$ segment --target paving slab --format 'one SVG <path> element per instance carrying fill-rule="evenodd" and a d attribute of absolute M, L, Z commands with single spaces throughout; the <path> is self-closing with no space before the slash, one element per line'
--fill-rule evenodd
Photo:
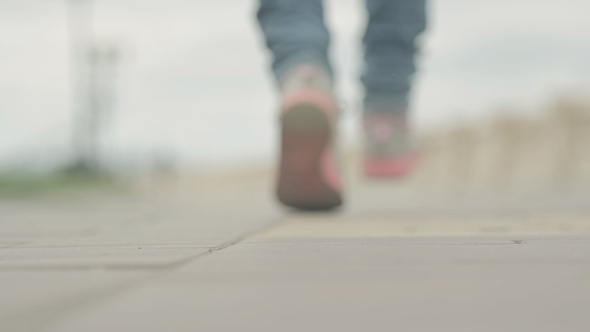
<path fill-rule="evenodd" d="M 402 216 L 383 218 L 367 217 L 354 219 L 346 216 L 330 215 L 288 217 L 281 225 L 271 228 L 255 237 L 260 238 L 325 238 L 329 237 L 340 238 L 350 237 L 354 238 L 373 237 L 409 237 L 490 236 L 509 236 L 516 239 L 522 236 L 563 235 L 590 235 L 590 215 L 578 214 L 565 215 L 561 214 L 543 214 L 511 215 L 497 216 L 484 214 L 464 216 L 460 214 L 454 215 L 448 213 L 438 216 Z"/>
<path fill-rule="evenodd" d="M 409 219 L 395 216 L 379 219 L 363 219 L 346 212 L 333 214 L 287 214 L 281 223 L 256 233 L 237 244 L 190 262 L 128 293 L 109 304 L 97 307 L 60 324 L 49 331 L 125 331 L 130 330 L 159 331 L 169 329 L 177 331 L 278 331 L 326 330 L 331 331 L 387 330 L 422 331 L 550 331 L 557 330 L 586 331 L 590 325 L 587 313 L 590 307 L 590 235 L 584 214 L 488 217 L 484 214 L 452 218 L 452 214 L 424 219 L 415 216 Z M 139 320 L 135 317 L 150 317 Z"/>
<path fill-rule="evenodd" d="M 548 249 L 542 244 L 437 245 L 428 240 L 410 245 L 388 245 L 382 242 L 375 245 L 368 240 L 337 244 L 312 243 L 266 244 L 260 243 L 236 245 L 189 264 L 102 307 L 72 319 L 57 327 L 52 331 L 125 331 L 129 330 L 158 331 L 169 329 L 177 331 L 278 331 L 326 330 L 331 331 L 387 330 L 422 331 L 432 330 L 445 331 L 586 331 L 590 323 L 587 313 L 590 308 L 590 287 L 586 281 L 590 268 L 590 247 L 588 243 L 576 245 L 554 244 Z"/>
<path fill-rule="evenodd" d="M 589 322 L 586 317 L 588 307 L 584 301 L 588 293 L 572 293 L 569 288 L 555 287 L 555 283 L 522 281 L 507 298 L 501 290 L 514 285 L 514 277 L 487 273 L 493 280 L 468 282 L 457 274 L 436 282 L 420 279 L 413 281 L 398 280 L 394 283 L 352 283 L 272 285 L 182 285 L 152 286 L 131 298 L 114 304 L 110 310 L 102 311 L 103 316 L 84 316 L 57 327 L 53 331 L 127 331 L 131 330 L 154 331 L 170 330 L 181 331 L 303 331 L 359 331 L 368 330 L 443 331 L 586 331 Z M 516 274 L 522 278 L 533 277 L 545 270 Z M 558 282 L 568 282 L 568 277 L 554 278 Z M 477 277 L 482 274 L 467 273 L 468 277 Z M 157 299 L 166 299 L 159 303 Z"/>
<path fill-rule="evenodd" d="M 68 316 L 119 295 L 134 287 L 149 274 L 145 272 L 110 272 L 97 270 L 93 271 L 59 270 L 50 271 L 42 270 L 16 271 L 0 271 L 0 294 L 2 294 L 0 304 L 0 331 L 35 331 L 58 322 Z"/>
<path fill-rule="evenodd" d="M 210 185 L 194 188 L 190 191 L 172 190 L 158 194 L 79 197 L 64 199 L 50 197 L 7 201 L 0 201 L 0 246 L 51 247 L 144 246 L 196 245 L 214 247 L 263 227 L 279 219 L 280 211 L 274 203 L 268 199 L 266 182 L 259 181 L 253 184 L 240 184 L 233 186 L 218 186 Z"/>
<path fill-rule="evenodd" d="M 50 270 L 77 269 L 81 270 L 96 269 L 121 270 L 148 269 L 167 269 L 181 264 L 186 261 L 197 257 L 209 251 L 210 247 L 194 246 L 107 246 L 103 247 L 51 247 L 29 248 L 24 247 L 0 249 L 0 271 L 13 270 Z"/>

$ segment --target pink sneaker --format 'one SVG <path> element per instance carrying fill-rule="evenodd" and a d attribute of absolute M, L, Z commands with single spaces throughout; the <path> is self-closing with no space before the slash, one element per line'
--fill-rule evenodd
<path fill-rule="evenodd" d="M 386 113 L 377 113 L 375 114 L 369 114 L 364 116 L 364 127 L 366 136 L 365 147 L 365 154 L 364 167 L 365 175 L 372 178 L 403 178 L 409 174 L 415 169 L 419 162 L 420 158 L 419 152 L 413 144 L 410 137 L 407 121 L 405 116 Z"/>
<path fill-rule="evenodd" d="M 334 144 L 335 130 L 338 113 L 338 106 L 332 94 L 331 80 L 321 69 L 310 65 L 303 65 L 295 68 L 291 73 L 287 74 L 282 83 L 282 102 L 281 106 L 282 142 L 277 194 L 280 202 L 287 206 L 305 210 L 322 210 L 336 208 L 342 204 L 341 194 L 342 190 L 339 172 L 334 157 Z"/>

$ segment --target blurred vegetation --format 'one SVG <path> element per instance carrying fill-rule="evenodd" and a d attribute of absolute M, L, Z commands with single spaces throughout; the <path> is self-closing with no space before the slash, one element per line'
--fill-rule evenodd
<path fill-rule="evenodd" d="M 44 195 L 50 195 L 63 193 L 82 192 L 104 191 L 113 192 L 123 192 L 127 190 L 129 186 L 124 179 L 119 178 L 105 171 L 98 171 L 75 167 L 69 167 L 51 173 L 37 174 L 13 172 L 0 173 L 0 197 L 18 197 Z"/>
<path fill-rule="evenodd" d="M 493 118 L 471 123 L 459 123 L 435 132 L 426 133 L 420 140 L 424 150 L 423 157 L 425 161 L 422 165 L 419 174 L 423 181 L 430 184 L 437 182 L 454 186 L 459 185 L 464 189 L 468 187 L 508 189 L 521 188 L 536 191 L 543 188 L 552 189 L 590 188 L 590 104 L 589 100 L 561 95 L 543 109 L 527 114 L 517 109 L 497 109 Z"/>

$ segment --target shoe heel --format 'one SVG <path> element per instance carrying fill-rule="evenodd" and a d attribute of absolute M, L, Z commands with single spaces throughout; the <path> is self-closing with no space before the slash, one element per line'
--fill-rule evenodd
<path fill-rule="evenodd" d="M 279 176 L 277 193 L 280 202 L 287 206 L 305 210 L 323 210 L 336 208 L 342 204 L 342 200 L 337 190 L 329 185 L 324 177 L 322 165 L 323 159 L 332 139 L 332 131 L 329 120 L 323 111 L 314 105 L 302 104 L 293 107 L 285 111 L 282 118 L 281 153 Z"/>

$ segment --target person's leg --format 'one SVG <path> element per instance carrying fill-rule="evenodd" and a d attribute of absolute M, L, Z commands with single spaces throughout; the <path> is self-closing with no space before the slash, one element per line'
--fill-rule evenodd
<path fill-rule="evenodd" d="M 361 79 L 366 89 L 365 110 L 369 112 L 388 112 L 403 113 L 407 111 L 412 77 L 416 70 L 415 57 L 417 51 L 416 38 L 426 29 L 426 0 L 366 0 L 369 17 L 368 25 L 363 41 L 365 49 L 365 70 Z"/>
<path fill-rule="evenodd" d="M 398 177 L 407 175 L 417 164 L 418 156 L 412 141 L 408 126 L 407 115 L 409 104 L 409 96 L 412 85 L 412 77 L 416 70 L 415 61 L 417 50 L 416 39 L 426 28 L 426 0 L 366 0 L 369 17 L 368 26 L 363 40 L 365 48 L 365 69 L 362 79 L 366 91 L 363 121 L 366 134 L 365 174 L 374 177 Z"/>
<path fill-rule="evenodd" d="M 266 40 L 267 45 L 273 56 L 273 62 L 272 67 L 276 77 L 280 80 L 290 69 L 302 64 L 314 64 L 331 75 L 332 70 L 328 58 L 328 52 L 330 37 L 324 21 L 323 0 L 260 0 L 260 5 L 257 15 L 258 20 Z"/>
<path fill-rule="evenodd" d="M 337 104 L 332 94 L 331 67 L 328 60 L 329 35 L 323 20 L 323 4 L 321 0 L 262 0 L 258 17 L 269 48 L 273 55 L 273 69 L 280 87 L 281 99 L 280 107 L 281 115 L 281 151 L 277 191 L 278 200 L 285 205 L 301 209 L 329 209 L 342 205 L 340 180 L 333 156 L 333 141 L 338 110 Z"/>

